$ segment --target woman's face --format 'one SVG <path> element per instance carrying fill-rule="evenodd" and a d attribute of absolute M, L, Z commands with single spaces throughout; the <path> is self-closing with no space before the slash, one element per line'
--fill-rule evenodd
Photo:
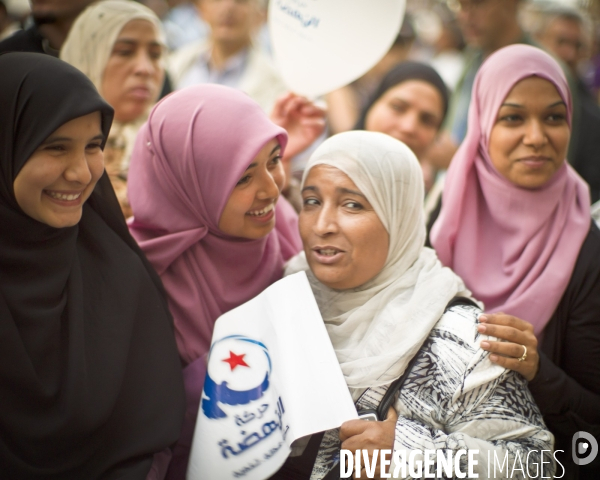
<path fill-rule="evenodd" d="M 264 146 L 246 170 L 238 182 L 229 198 L 219 221 L 218 227 L 225 234 L 236 237 L 250 239 L 259 239 L 271 232 L 275 225 L 275 206 L 285 181 L 285 176 L 281 162 L 281 148 L 277 140 L 273 139 Z"/>
<path fill-rule="evenodd" d="M 570 129 L 567 122 L 567 107 L 552 83 L 539 77 L 529 77 L 517 83 L 508 94 L 500 108 L 489 138 L 489 154 L 492 163 L 499 173 L 514 184 L 524 188 L 535 189 L 547 183 L 564 162 L 566 156 L 570 135 Z"/>
<path fill-rule="evenodd" d="M 407 80 L 388 89 L 373 105 L 368 111 L 365 121 L 365 130 L 385 133 L 407 144 L 419 159 L 434 141 L 443 119 L 443 98 L 439 91 L 429 83 L 421 80 Z"/>
<path fill-rule="evenodd" d="M 163 48 L 158 39 L 158 34 L 154 25 L 147 20 L 137 19 L 127 23 L 118 36 L 104 71 L 101 88 L 101 94 L 115 110 L 115 120 L 122 122 L 131 122 L 141 116 L 157 99 L 163 84 L 164 76 L 164 68 L 162 60 Z"/>
<path fill-rule="evenodd" d="M 300 232 L 308 264 L 318 280 L 325 285 L 336 290 L 343 290 L 355 288 L 374 278 L 382 269 L 386 261 L 389 247 L 389 235 L 370 203 L 348 176 L 339 169 L 326 165 L 318 165 L 311 169 L 306 179 L 302 192 L 303 206 L 299 219 Z"/>
<path fill-rule="evenodd" d="M 91 194 L 104 169 L 103 154 L 101 147 L 104 136 L 101 130 L 101 117 L 99 112 L 94 112 L 65 123 L 52 134 L 38 147 L 19 172 L 13 184 L 15 198 L 21 209 L 30 217 L 54 228 L 62 228 L 76 225 L 81 219 L 83 205 Z"/>

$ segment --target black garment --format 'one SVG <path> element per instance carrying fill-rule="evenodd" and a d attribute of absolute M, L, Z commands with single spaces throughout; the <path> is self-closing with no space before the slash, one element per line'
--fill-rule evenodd
<path fill-rule="evenodd" d="M 55 228 L 32 219 L 21 210 L 14 196 L 13 181 L 37 147 L 63 123 L 95 111 L 101 112 L 103 134 L 108 137 L 113 111 L 101 98 L 88 78 L 72 66 L 50 56 L 31 53 L 9 53 L 0 56 L 0 244 L 0 478 L 4 479 L 146 479 L 155 454 L 175 442 L 179 435 L 184 411 L 183 384 L 171 319 L 159 279 L 129 234 L 109 179 L 104 173 L 83 209 L 81 221 L 73 227 Z"/>
<path fill-rule="evenodd" d="M 392 68 L 384 77 L 376 90 L 363 109 L 356 125 L 354 129 L 361 130 L 365 129 L 365 123 L 367 114 L 375 102 L 391 88 L 403 82 L 411 80 L 421 80 L 430 84 L 440 92 L 443 102 L 443 116 L 445 117 L 448 108 L 449 98 L 449 92 L 444 82 L 437 72 L 430 66 L 423 63 L 411 61 L 405 61 Z"/>
<path fill-rule="evenodd" d="M 576 123 L 577 127 L 573 132 L 573 140 L 574 144 L 569 161 L 573 167 L 589 185 L 592 204 L 600 199 L 600 157 L 598 153 L 600 149 L 600 108 L 581 79 L 577 78 L 575 82 L 576 91 L 574 97 L 578 99 L 577 108 L 574 112 L 577 116 Z"/>
<path fill-rule="evenodd" d="M 44 38 L 40 33 L 35 24 L 28 28 L 14 33 L 14 34 L 0 42 L 0 54 L 10 52 L 24 52 L 47 53 L 44 48 Z"/>
<path fill-rule="evenodd" d="M 570 280 L 554 314 L 544 329 L 539 349 L 540 361 L 538 374 L 529 384 L 529 388 L 550 430 L 556 437 L 555 450 L 564 450 L 564 454 L 556 454 L 566 471 L 564 479 L 584 479 L 597 480 L 600 476 L 600 455 L 591 465 L 578 467 L 572 460 L 571 447 L 573 435 L 580 430 L 594 435 L 600 445 L 600 231 L 592 220 L 589 232 L 582 246 Z M 441 209 L 436 207 L 428 223 L 428 233 L 426 244 L 430 246 L 429 231 Z M 561 476 L 562 469 L 558 465 L 556 475 Z"/>
<path fill-rule="evenodd" d="M 568 475 L 564 478 L 587 478 L 597 480 L 600 476 L 600 456 L 588 466 L 577 467 L 572 461 L 571 449 L 572 437 L 577 431 L 585 431 L 593 435 L 600 442 L 600 232 L 593 221 L 590 231 L 580 251 L 572 276 L 555 313 L 545 328 L 539 351 L 540 355 L 539 371 L 529 387 L 544 417 L 545 422 L 556 438 L 556 449 L 564 450 L 565 454 L 557 458 L 564 464 L 568 474 L 579 471 L 579 477 Z M 561 473 L 560 466 L 557 475 Z"/>

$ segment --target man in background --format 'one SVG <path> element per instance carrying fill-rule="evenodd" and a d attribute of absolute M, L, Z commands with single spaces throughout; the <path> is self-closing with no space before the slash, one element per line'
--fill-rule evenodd
<path fill-rule="evenodd" d="M 182 48 L 173 54 L 168 68 L 174 87 L 179 89 L 192 85 L 206 83 L 214 83 L 242 90 L 261 105 L 266 112 L 270 112 L 277 98 L 287 90 L 270 59 L 253 44 L 254 37 L 265 20 L 265 0 L 195 0 L 201 16 L 210 27 L 210 34 L 207 41 L 199 41 Z"/>
<path fill-rule="evenodd" d="M 575 107 L 574 112 L 574 126 L 571 137 L 571 146 L 568 157 L 571 164 L 590 186 L 592 202 L 600 200 L 600 143 L 598 139 L 600 130 L 600 108 L 579 73 L 579 67 L 581 62 L 586 59 L 589 53 L 591 40 L 591 29 L 582 13 L 573 7 L 555 5 L 547 7 L 540 12 L 541 17 L 535 37 L 538 42 L 567 66 L 571 77 L 571 89 Z"/>

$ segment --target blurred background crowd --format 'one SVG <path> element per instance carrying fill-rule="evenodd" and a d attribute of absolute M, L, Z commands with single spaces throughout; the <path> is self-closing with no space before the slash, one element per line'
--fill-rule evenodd
<path fill-rule="evenodd" d="M 352 83 L 320 99 L 327 107 L 327 131 L 322 137 L 356 128 L 381 131 L 407 143 L 420 159 L 429 196 L 426 209 L 433 210 L 443 183 L 443 174 L 466 132 L 467 112 L 475 73 L 485 58 L 499 48 L 514 43 L 527 43 L 543 47 L 561 60 L 568 75 L 575 106 L 574 127 L 568 158 L 574 167 L 591 186 L 592 201 L 600 200 L 600 163 L 595 158 L 600 140 L 594 133 L 600 126 L 600 0 L 407 0 L 407 12 L 400 31 L 389 51 L 370 71 Z M 102 94 L 116 110 L 116 120 L 108 147 L 106 165 L 127 217 L 131 214 L 127 204 L 126 184 L 128 161 L 136 134 L 150 107 L 159 98 L 174 90 L 199 83 L 215 83 L 241 89 L 259 103 L 266 112 L 271 112 L 277 100 L 286 90 L 273 58 L 267 23 L 268 0 L 144 0 L 140 2 L 155 14 L 150 20 L 162 24 L 145 32 L 146 43 L 137 41 L 145 35 L 140 29 L 129 28 L 127 43 L 119 44 L 125 22 L 102 20 L 94 15 L 118 16 L 111 4 L 74 20 L 93 2 L 85 0 L 0 0 L 0 51 L 39 51 L 63 58 L 76 66 L 93 79 Z M 432 66 L 447 86 L 449 97 L 444 99 L 443 111 L 433 114 L 433 118 L 404 115 L 415 91 L 391 100 L 392 89 L 408 78 L 404 72 L 389 72 L 406 60 L 418 61 Z M 115 86 L 100 85 L 100 79 L 109 77 L 104 69 L 115 53 L 146 70 L 141 73 L 150 79 L 139 93 L 140 105 L 119 108 L 119 87 L 125 82 L 116 69 L 113 77 Z M 295 156 L 286 167 L 292 184 L 300 177 L 310 150 L 304 154 Z M 293 193 L 287 196 L 293 202 Z"/>

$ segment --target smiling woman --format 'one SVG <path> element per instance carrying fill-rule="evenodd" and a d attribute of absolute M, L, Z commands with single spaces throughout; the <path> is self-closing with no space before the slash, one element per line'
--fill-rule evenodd
<path fill-rule="evenodd" d="M 106 168 L 126 218 L 132 215 L 127 196 L 127 180 L 129 163 L 136 135 L 142 123 L 146 120 L 148 111 L 158 98 L 164 79 L 164 40 L 160 22 L 151 10 L 134 1 L 107 0 L 90 5 L 76 20 L 60 52 L 60 58 L 75 66 L 88 76 L 102 95 L 115 110 L 115 121 L 110 132 L 105 153 Z"/>
<path fill-rule="evenodd" d="M 170 456 L 169 448 L 180 432 L 183 415 L 183 386 L 170 315 L 160 281 L 129 233 L 108 178 L 103 173 L 103 150 L 114 112 L 80 71 L 48 55 L 25 53 L 0 54 L 0 253 L 0 366 L 1 429 L 0 466 L 2 478 L 45 480 L 107 479 L 158 480 L 164 475 Z"/>
<path fill-rule="evenodd" d="M 37 148 L 16 177 L 13 185 L 15 198 L 22 210 L 32 218 L 56 228 L 75 226 L 81 219 L 83 205 L 91 194 L 97 182 L 104 171 L 102 149 L 105 139 L 101 129 L 101 120 L 99 112 L 93 112 L 66 122 L 60 127 Z"/>
<path fill-rule="evenodd" d="M 568 478 L 598 478 L 600 458 L 593 467 L 576 465 L 570 452 L 573 436 L 579 431 L 600 433 L 600 325 L 598 321 L 600 308 L 600 232 L 591 219 L 589 188 L 568 163 L 566 156 L 571 127 L 572 104 L 567 82 L 561 68 L 551 56 L 535 47 L 514 44 L 496 52 L 486 60 L 475 79 L 466 138 L 452 161 L 443 193 L 442 209 L 431 233 L 431 240 L 442 262 L 455 270 L 487 308 L 479 329 L 501 340 L 482 342 L 482 348 L 493 353 L 489 360 L 524 375 L 549 427 L 556 437 L 557 458 L 564 466 Z"/>
<path fill-rule="evenodd" d="M 176 337 L 182 362 L 188 400 L 187 418 L 170 475 L 173 479 L 184 478 L 189 450 L 205 373 L 205 356 L 209 348 L 214 323 L 220 315 L 251 299 L 282 276 L 284 263 L 301 249 L 296 214 L 280 193 L 285 178 L 280 160 L 287 146 L 288 135 L 265 115 L 260 106 L 241 91 L 217 85 L 205 84 L 178 90 L 160 101 L 153 109 L 146 124 L 141 128 L 132 157 L 129 193 L 134 216 L 130 224 L 130 230 L 163 280 L 175 321 Z"/>

